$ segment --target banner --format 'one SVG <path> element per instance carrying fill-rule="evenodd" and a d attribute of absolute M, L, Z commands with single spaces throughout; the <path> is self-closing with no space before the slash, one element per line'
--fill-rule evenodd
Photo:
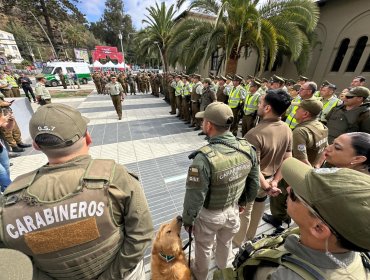
<path fill-rule="evenodd" d="M 75 49 L 77 48 L 74 49 L 75 57 L 77 62 L 84 62 L 89 63 L 89 61 L 88 50 L 86 49 Z"/>

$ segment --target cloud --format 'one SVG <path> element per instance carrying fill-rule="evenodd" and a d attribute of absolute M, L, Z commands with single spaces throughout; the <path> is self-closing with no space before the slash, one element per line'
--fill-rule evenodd
<path fill-rule="evenodd" d="M 78 5 L 82 13 L 86 14 L 86 17 L 89 22 L 94 22 L 99 20 L 104 11 L 105 5 L 105 1 L 99 0 L 82 0 Z"/>

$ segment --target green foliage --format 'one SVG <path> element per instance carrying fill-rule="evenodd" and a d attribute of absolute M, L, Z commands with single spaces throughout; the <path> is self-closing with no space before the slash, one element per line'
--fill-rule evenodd
<path fill-rule="evenodd" d="M 209 61 L 214 51 L 221 49 L 225 56 L 227 70 L 236 71 L 231 65 L 240 58 L 242 52 L 246 55 L 248 51 L 241 52 L 245 50 L 254 49 L 259 55 L 259 68 L 262 72 L 267 61 L 269 61 L 268 69 L 272 68 L 278 55 L 287 55 L 301 70 L 306 68 L 309 62 L 312 47 L 309 40 L 317 24 L 319 17 L 319 9 L 312 0 L 278 0 L 272 1 L 248 0 L 192 0 L 189 8 L 214 17 L 213 21 L 201 16 L 196 20 L 189 17 L 179 23 L 170 47 L 171 57 L 170 63 L 183 62 L 187 68 Z M 203 50 L 203 56 L 200 60 L 197 51 L 199 49 Z M 178 6 L 182 5 L 184 1 L 178 0 Z M 186 57 L 178 58 L 176 54 Z"/>

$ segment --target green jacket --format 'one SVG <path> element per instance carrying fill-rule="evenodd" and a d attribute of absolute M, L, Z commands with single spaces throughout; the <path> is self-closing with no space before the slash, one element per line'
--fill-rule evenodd
<path fill-rule="evenodd" d="M 185 226 L 192 225 L 199 212 L 204 205 L 212 202 L 206 201 L 209 197 L 209 192 L 212 191 L 211 187 L 212 175 L 210 162 L 206 155 L 202 152 L 197 151 L 193 162 L 189 168 L 186 186 L 186 190 L 183 208 L 183 221 Z M 247 159 L 246 160 L 250 162 L 250 169 L 249 173 L 245 179 L 245 186 L 243 192 L 237 202 L 240 205 L 244 205 L 248 202 L 253 201 L 256 197 L 259 186 L 259 165 L 257 161 L 256 153 L 252 147 L 250 150 L 250 156 L 252 160 Z M 210 143 L 217 141 L 223 141 L 230 145 L 237 147 L 239 146 L 239 141 L 231 132 L 227 132 L 219 136 L 208 139 Z M 211 148 L 222 154 L 235 154 L 235 157 L 240 156 L 240 153 L 234 149 L 221 144 L 211 144 Z M 245 160 L 245 155 L 242 155 Z"/>

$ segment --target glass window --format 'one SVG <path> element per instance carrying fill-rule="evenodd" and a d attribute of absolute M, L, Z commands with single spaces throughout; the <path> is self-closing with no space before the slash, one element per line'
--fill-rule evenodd
<path fill-rule="evenodd" d="M 50 67 L 47 66 L 43 68 L 42 73 L 45 74 L 51 74 L 54 68 L 55 67 L 49 66 Z"/>
<path fill-rule="evenodd" d="M 9 35 L 8 34 L 8 39 L 13 40 L 13 36 Z"/>
<path fill-rule="evenodd" d="M 340 68 L 344 58 L 348 49 L 348 46 L 350 42 L 350 39 L 346 38 L 347 39 L 343 39 L 338 50 L 337 55 L 334 61 L 331 71 L 334 72 L 338 72 Z"/>
<path fill-rule="evenodd" d="M 358 40 L 356 45 L 349 63 L 347 67 L 346 72 L 355 72 L 356 69 L 364 51 L 365 50 L 368 39 L 368 37 L 367 36 L 363 36 Z"/>
<path fill-rule="evenodd" d="M 12 49 L 17 51 L 17 47 L 16 46 L 12 46 Z"/>

